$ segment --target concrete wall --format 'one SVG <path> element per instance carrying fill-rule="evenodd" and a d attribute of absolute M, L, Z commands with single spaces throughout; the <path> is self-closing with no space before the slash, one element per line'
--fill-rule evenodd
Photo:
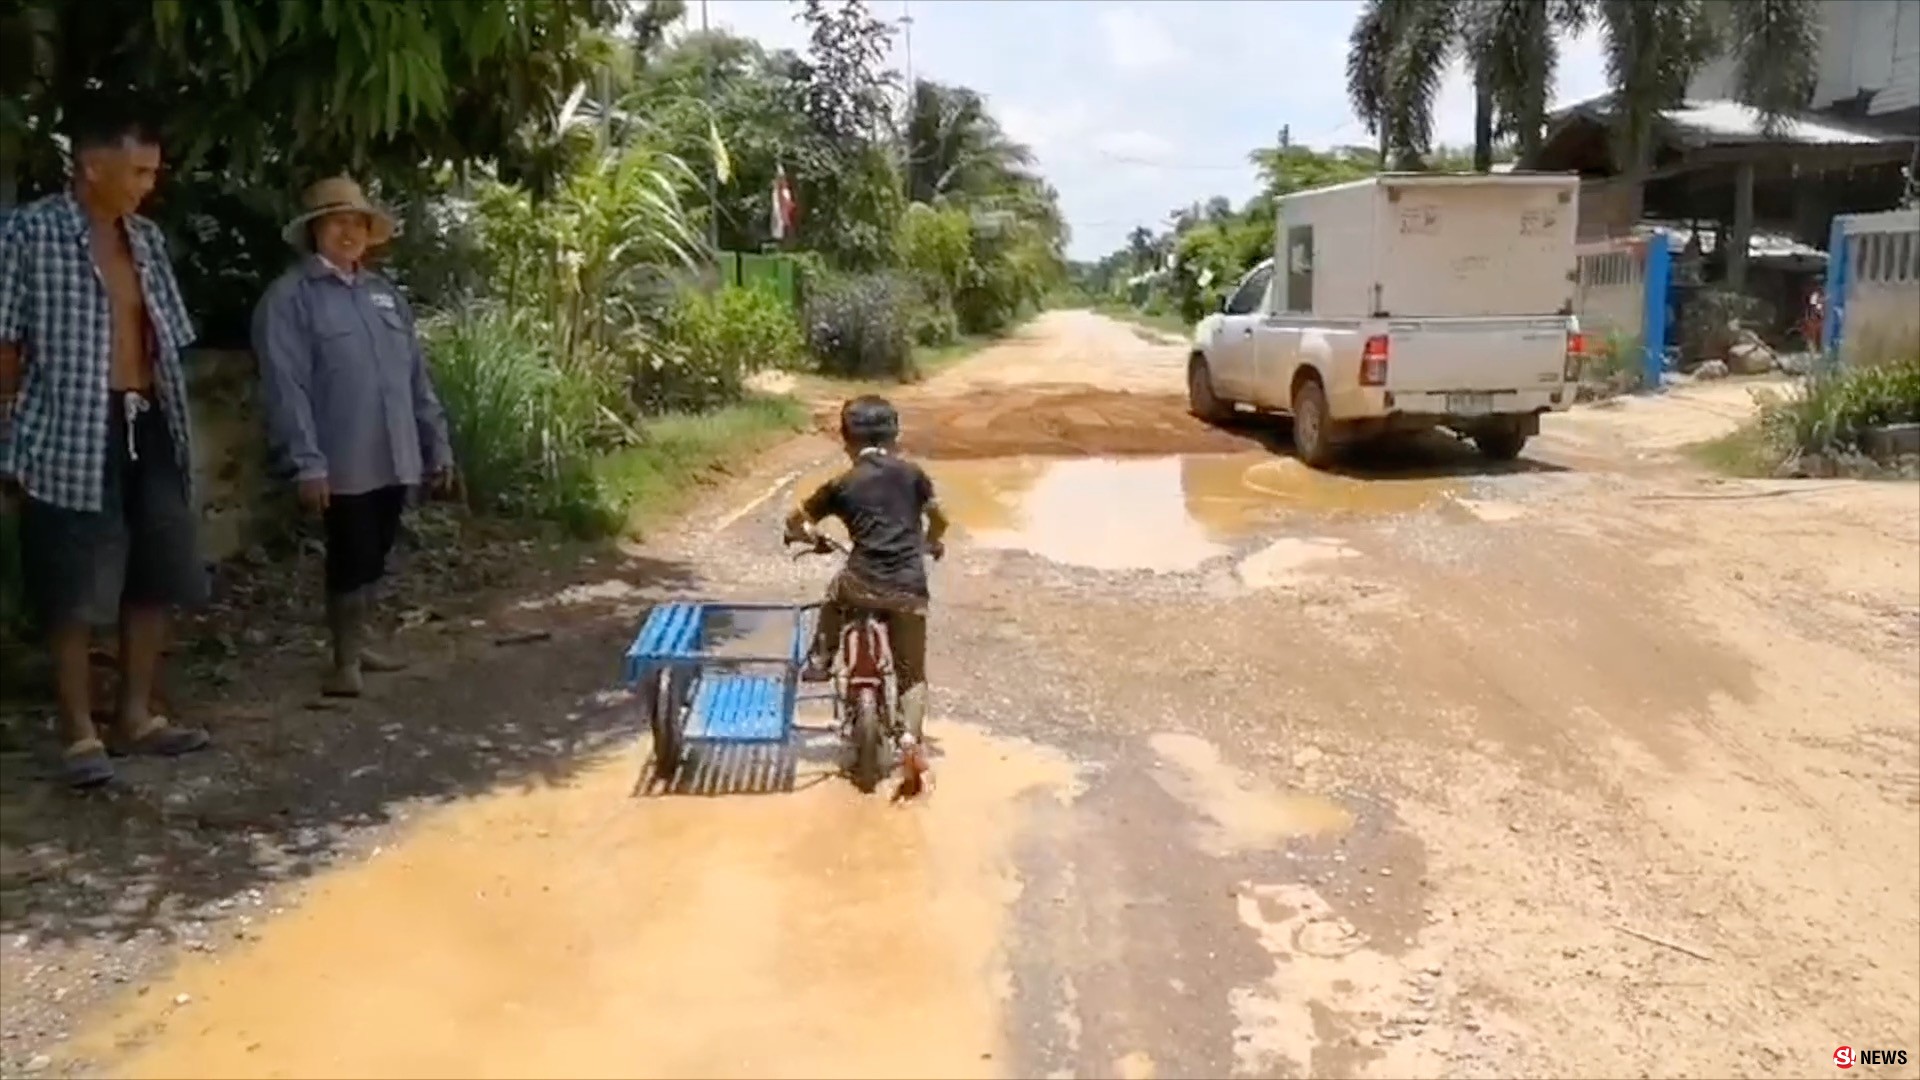
<path fill-rule="evenodd" d="M 1575 295 L 1575 308 L 1583 333 L 1604 337 L 1640 338 L 1644 332 L 1646 287 L 1644 243 L 1622 239 L 1584 243 L 1577 246 L 1578 282 Z"/>
<path fill-rule="evenodd" d="M 1850 364 L 1877 362 L 1886 358 L 1920 356 L 1920 209 L 1850 216 L 1843 223 L 1847 239 L 1847 290 L 1839 351 L 1842 362 Z"/>
<path fill-rule="evenodd" d="M 267 534 L 285 526 L 290 508 L 283 485 L 269 480 L 269 459 L 258 401 L 258 379 L 254 356 L 248 351 L 190 350 L 186 357 L 194 439 L 194 478 L 202 509 L 201 542 L 203 553 L 209 560 L 223 560 L 241 552 Z"/>

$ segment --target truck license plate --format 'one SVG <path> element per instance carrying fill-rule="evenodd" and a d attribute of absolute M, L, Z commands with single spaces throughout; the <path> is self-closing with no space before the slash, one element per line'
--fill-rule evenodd
<path fill-rule="evenodd" d="M 1478 416 L 1490 413 L 1493 409 L 1493 395 L 1485 393 L 1446 394 L 1446 407 L 1448 415 L 1465 416 Z"/>

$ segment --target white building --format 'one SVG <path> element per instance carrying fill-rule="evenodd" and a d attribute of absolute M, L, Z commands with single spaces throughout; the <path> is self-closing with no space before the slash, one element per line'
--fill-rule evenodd
<path fill-rule="evenodd" d="M 1920 0 L 1822 0 L 1823 30 L 1818 80 L 1809 108 L 1814 112 L 1866 122 L 1891 134 L 1920 135 Z M 1689 99 L 1734 99 L 1733 63 L 1724 59 L 1708 65 L 1687 89 Z"/>

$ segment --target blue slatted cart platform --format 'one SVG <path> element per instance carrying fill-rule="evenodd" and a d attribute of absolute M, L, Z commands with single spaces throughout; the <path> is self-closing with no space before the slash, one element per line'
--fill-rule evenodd
<path fill-rule="evenodd" d="M 638 697 L 652 733 L 655 777 L 670 783 L 695 748 L 717 745 L 784 745 L 790 741 L 798 702 L 809 697 L 832 697 L 830 688 L 815 694 L 802 694 L 800 676 L 820 605 L 700 602 L 663 602 L 651 610 L 626 654 L 624 680 Z M 728 652 L 716 638 L 716 625 L 738 623 L 740 615 L 784 622 L 789 635 L 785 649 L 776 653 Z"/>

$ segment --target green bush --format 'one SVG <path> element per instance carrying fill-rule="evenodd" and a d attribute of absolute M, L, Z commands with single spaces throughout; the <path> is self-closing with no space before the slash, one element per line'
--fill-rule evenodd
<path fill-rule="evenodd" d="M 635 437 L 612 406 L 621 395 L 606 375 L 584 365 L 562 366 L 550 336 L 539 323 L 492 307 L 432 319 L 425 325 L 425 341 L 437 389 L 448 414 L 451 439 L 471 506 L 481 511 L 554 520 L 580 535 L 598 535 L 618 525 L 618 520 L 605 512 L 594 467 L 597 454 Z"/>
<path fill-rule="evenodd" d="M 935 297 L 923 295 L 913 309 L 913 340 L 918 345 L 937 348 L 953 344 L 959 337 L 959 324 L 955 313 L 950 304 Z"/>
<path fill-rule="evenodd" d="M 820 281 L 807 304 L 807 346 L 823 372 L 841 377 L 911 379 L 916 375 L 913 354 L 917 289 L 911 281 L 897 274 L 877 273 Z"/>
<path fill-rule="evenodd" d="M 916 202 L 901 218 L 896 229 L 895 243 L 896 257 L 901 267 L 914 275 L 922 277 L 938 297 L 948 300 L 961 283 L 971 257 L 973 239 L 970 218 L 964 210 L 953 208 L 936 209 Z"/>
<path fill-rule="evenodd" d="M 1608 394 L 1627 393 L 1639 388 L 1644 383 L 1642 347 L 1639 336 L 1608 329 L 1603 333 L 1586 334 L 1588 352 L 1580 366 L 1580 383 Z"/>
<path fill-rule="evenodd" d="M 677 410 L 699 411 L 737 402 L 743 395 L 745 378 L 767 368 L 791 368 L 803 365 L 807 351 L 795 314 L 783 299 L 768 289 L 729 286 L 712 292 L 690 289 L 681 294 L 669 314 L 656 360 L 642 367 L 635 380 L 635 395 L 640 408 L 649 413 Z"/>
<path fill-rule="evenodd" d="M 1796 394 L 1764 403 L 1761 422 L 1769 441 L 1787 452 L 1816 453 L 1856 450 L 1867 429 L 1889 424 L 1920 422 L 1920 356 L 1869 367 L 1823 369 L 1806 379 Z"/>

